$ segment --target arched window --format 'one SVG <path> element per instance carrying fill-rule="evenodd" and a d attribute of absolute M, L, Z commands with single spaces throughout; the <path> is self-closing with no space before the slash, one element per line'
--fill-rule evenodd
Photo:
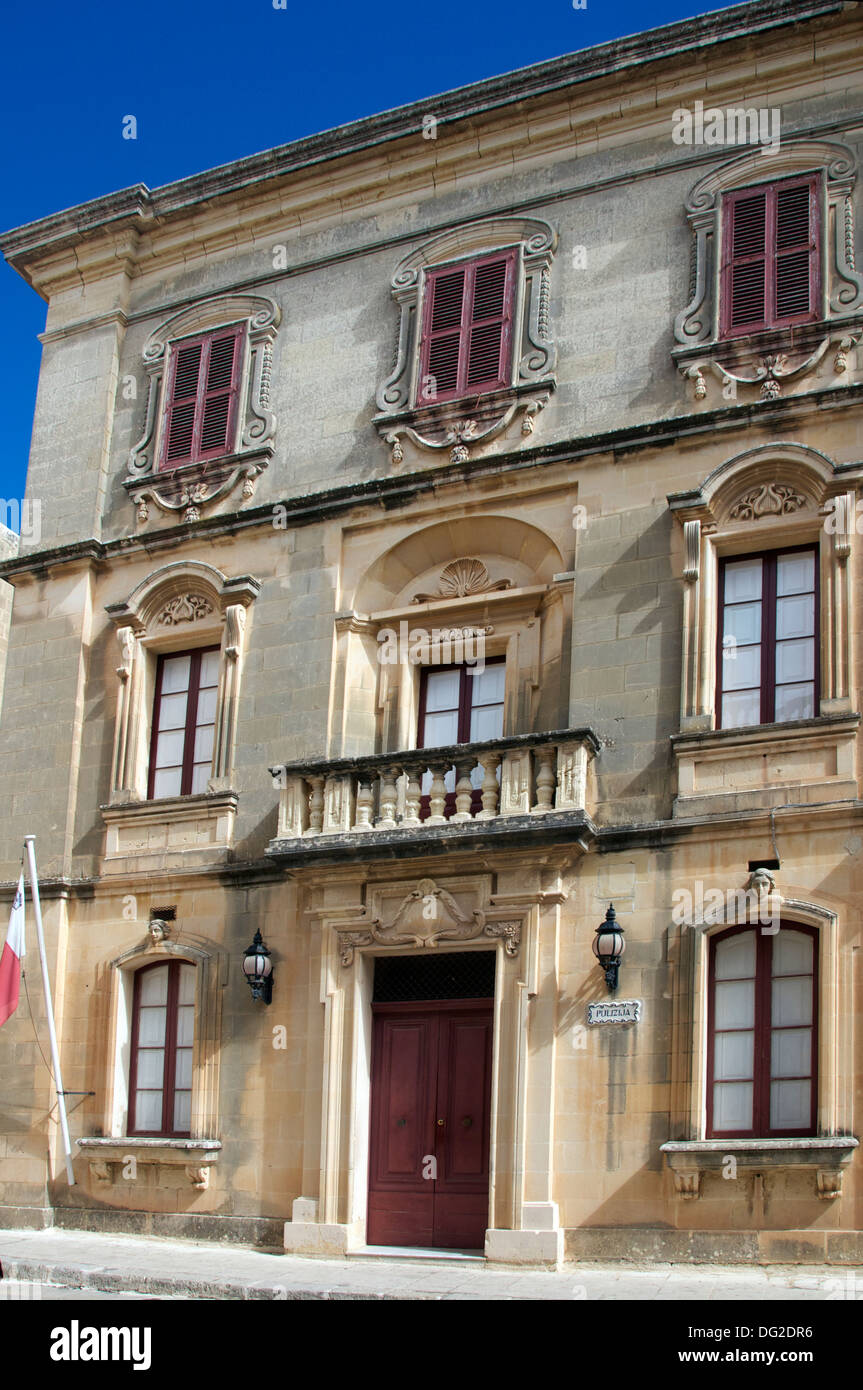
<path fill-rule="evenodd" d="M 139 1135 L 188 1137 L 191 1132 L 192 1071 L 195 1015 L 195 965 L 179 960 L 143 967 L 136 973 L 133 995 L 128 1134 Z"/>
<path fill-rule="evenodd" d="M 714 936 L 710 943 L 708 1023 L 707 1137 L 769 1138 L 814 1135 L 816 1131 L 817 1025 L 817 934 L 812 927 L 783 923 L 773 935 L 756 926 L 735 927 Z"/>

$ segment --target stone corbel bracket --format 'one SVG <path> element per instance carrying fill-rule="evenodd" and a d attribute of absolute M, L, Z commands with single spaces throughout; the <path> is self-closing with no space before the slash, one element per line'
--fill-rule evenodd
<path fill-rule="evenodd" d="M 781 353 L 752 356 L 747 364 L 750 374 L 746 375 L 733 371 L 716 358 L 707 356 L 678 365 L 682 376 L 693 383 L 695 400 L 704 400 L 708 393 L 707 376 L 712 373 L 723 386 L 723 395 L 726 399 L 737 400 L 739 388 L 758 388 L 759 399 L 769 401 L 779 397 L 784 383 L 804 378 L 815 371 L 831 347 L 835 347 L 832 370 L 839 377 L 848 371 L 848 356 L 857 346 L 863 336 L 863 330 L 839 330 L 824 336 L 816 348 L 803 359 L 789 364 L 788 355 Z"/>
<path fill-rule="evenodd" d="M 95 1186 L 103 1187 L 114 1185 L 118 1180 L 135 1181 L 138 1166 L 156 1166 L 158 1182 L 161 1167 L 175 1169 L 182 1166 L 189 1184 L 198 1191 L 208 1190 L 211 1167 L 218 1161 L 222 1146 L 221 1141 L 213 1139 L 127 1138 L 81 1138 L 76 1141 L 83 1155 L 88 1159 L 90 1175 Z"/>
<path fill-rule="evenodd" d="M 522 434 L 532 433 L 537 412 L 545 406 L 554 387 L 555 348 L 550 338 L 550 268 L 557 241 L 555 230 L 543 220 L 524 216 L 484 219 L 430 239 L 404 257 L 395 269 L 390 289 L 400 311 L 394 368 L 377 393 L 378 414 L 373 421 L 380 435 L 391 447 L 393 464 L 403 462 L 403 440 L 408 440 L 420 451 L 449 451 L 452 463 L 466 462 L 471 446 L 488 443 L 505 431 L 517 414 L 522 413 Z M 516 245 L 519 253 L 519 276 L 513 322 L 521 327 L 514 343 L 511 385 L 481 397 L 427 405 L 418 403 L 417 380 L 425 270 L 457 259 L 503 250 Z"/>
<path fill-rule="evenodd" d="M 192 522 L 227 494 L 241 486 L 243 501 L 253 496 L 255 480 L 272 456 L 276 417 L 271 408 L 273 349 L 282 311 L 274 301 L 261 295 L 221 295 L 192 306 L 169 318 L 150 334 L 143 349 L 143 362 L 147 377 L 147 400 L 143 432 L 129 454 L 129 475 L 123 482 L 138 510 L 139 523 L 148 521 L 150 502 L 167 513 L 182 512 L 184 522 Z M 246 328 L 236 436 L 225 458 L 159 473 L 156 468 L 164 400 L 164 383 L 170 343 L 178 339 L 244 321 Z"/>
<path fill-rule="evenodd" d="M 843 1175 L 858 1146 L 858 1139 L 850 1134 L 833 1136 L 778 1139 L 720 1139 L 666 1142 L 660 1146 L 673 1177 L 676 1195 L 683 1200 L 695 1200 L 701 1195 L 703 1177 L 707 1174 L 718 1174 L 728 1178 L 729 1189 L 733 1191 L 738 1171 L 763 1174 L 770 1171 L 804 1169 L 815 1173 L 814 1189 L 819 1198 L 830 1200 L 841 1196 Z"/>

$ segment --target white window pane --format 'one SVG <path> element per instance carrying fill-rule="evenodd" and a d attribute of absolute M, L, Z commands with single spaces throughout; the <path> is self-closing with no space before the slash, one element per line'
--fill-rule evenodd
<path fill-rule="evenodd" d="M 159 721 L 158 726 L 160 730 L 173 729 L 181 729 L 185 727 L 187 704 L 187 693 L 163 695 L 159 707 Z"/>
<path fill-rule="evenodd" d="M 194 1034 L 194 1005 L 183 1005 L 178 1008 L 177 1029 L 177 1047 L 192 1046 Z"/>
<path fill-rule="evenodd" d="M 499 739 L 503 733 L 503 705 L 491 706 L 472 710 L 471 714 L 470 735 L 470 742 Z"/>
<path fill-rule="evenodd" d="M 476 705 L 502 702 L 504 698 L 505 682 L 505 663 L 498 663 L 487 667 L 482 673 L 473 672 L 472 677 L 472 704 Z"/>
<path fill-rule="evenodd" d="M 801 638 L 778 642 L 776 649 L 776 683 L 784 685 L 794 682 L 806 682 L 814 680 L 814 642 L 812 638 Z"/>
<path fill-rule="evenodd" d="M 737 1080 L 742 1079 L 751 1080 L 753 1076 L 754 1032 L 746 1032 L 717 1034 L 715 1039 L 714 1060 L 714 1076 L 717 1081 Z"/>
<path fill-rule="evenodd" d="M 426 678 L 426 712 L 457 709 L 459 703 L 460 673 L 458 669 L 450 671 L 430 671 Z"/>
<path fill-rule="evenodd" d="M 164 1007 L 142 1007 L 139 1012 L 139 1021 L 138 1042 L 140 1046 L 164 1044 L 165 1036 L 166 1011 Z"/>
<path fill-rule="evenodd" d="M 176 1052 L 176 1064 L 175 1085 L 177 1089 L 190 1089 L 192 1076 L 192 1048 L 181 1048 Z"/>
<path fill-rule="evenodd" d="M 776 609 L 776 636 L 779 640 L 797 637 L 814 637 L 814 595 L 802 595 L 778 599 Z"/>
<path fill-rule="evenodd" d="M 752 1028 L 754 1024 L 754 981 L 717 982 L 715 986 L 715 1027 L 717 1031 L 727 1028 Z"/>
<path fill-rule="evenodd" d="M 725 568 L 725 603 L 760 599 L 762 591 L 762 563 L 761 558 L 730 563 Z"/>
<path fill-rule="evenodd" d="M 215 722 L 217 694 L 215 689 L 200 690 L 198 699 L 196 724 L 201 725 Z"/>
<path fill-rule="evenodd" d="M 748 931 L 717 941 L 715 949 L 715 975 L 718 980 L 754 978 L 756 961 L 756 937 L 754 932 Z"/>
<path fill-rule="evenodd" d="M 212 775 L 212 765 L 209 760 L 205 763 L 197 764 L 193 766 L 191 789 L 190 795 L 202 795 L 207 793 L 209 781 Z"/>
<path fill-rule="evenodd" d="M 774 979 L 772 986 L 772 1007 L 771 1020 L 774 1027 L 812 1024 L 812 981 L 809 976 Z"/>
<path fill-rule="evenodd" d="M 761 646 L 743 647 L 726 646 L 723 651 L 722 668 L 722 684 L 724 692 L 750 690 L 755 687 L 760 687 L 761 677 Z"/>
<path fill-rule="evenodd" d="M 212 760 L 214 743 L 214 725 L 204 725 L 196 730 L 193 756 L 195 764 L 202 763 L 211 764 Z"/>
<path fill-rule="evenodd" d="M 714 1110 L 713 1119 L 714 1129 L 718 1131 L 751 1130 L 752 1124 L 753 1087 L 751 1082 L 714 1083 Z"/>
<path fill-rule="evenodd" d="M 155 773 L 153 791 L 154 799 L 165 797 L 175 797 L 181 795 L 181 787 L 182 769 L 176 769 L 160 770 Z"/>
<path fill-rule="evenodd" d="M 762 615 L 761 605 L 758 601 L 725 607 L 723 637 L 734 637 L 737 643 L 759 643 L 761 639 Z"/>
<path fill-rule="evenodd" d="M 183 762 L 185 735 L 184 730 L 173 730 L 158 734 L 155 758 L 157 768 L 181 767 Z"/>
<path fill-rule="evenodd" d="M 814 563 L 815 557 L 813 551 L 777 556 L 777 596 L 798 593 L 813 592 L 815 574 Z"/>
<path fill-rule="evenodd" d="M 140 975 L 140 983 L 139 1000 L 142 1005 L 158 1005 L 167 1003 L 168 978 L 169 966 L 160 966 L 154 969 L 147 969 Z"/>
<path fill-rule="evenodd" d="M 776 722 L 786 722 L 791 720 L 812 718 L 815 714 L 814 686 L 811 682 L 807 684 L 796 684 L 776 687 L 775 718 Z"/>
<path fill-rule="evenodd" d="M 773 1078 L 810 1076 L 812 1068 L 812 1033 L 810 1028 L 805 1029 L 775 1030 L 772 1035 L 771 1066 L 771 1074 Z"/>
<path fill-rule="evenodd" d="M 219 651 L 203 653 L 201 660 L 200 675 L 200 687 L 206 687 L 218 685 L 220 655 Z"/>
<path fill-rule="evenodd" d="M 190 664 L 190 655 L 165 658 L 162 665 L 162 681 L 161 690 L 163 696 L 176 692 L 187 690 L 189 682 Z"/>
<path fill-rule="evenodd" d="M 180 970 L 178 1001 L 180 1005 L 194 1004 L 196 975 L 194 965 L 181 965 Z"/>
<path fill-rule="evenodd" d="M 783 926 L 777 935 L 773 938 L 772 955 L 772 973 L 774 977 L 795 974 L 811 974 L 813 965 L 813 938 L 809 935 Z"/>
<path fill-rule="evenodd" d="M 454 710 L 440 713 L 426 713 L 424 724 L 424 746 L 429 747 L 443 746 L 458 743 L 458 711 Z"/>
<path fill-rule="evenodd" d="M 180 1132 L 186 1132 L 190 1130 L 191 1106 L 191 1094 L 187 1091 L 175 1092 L 174 1107 L 174 1130 Z"/>
<path fill-rule="evenodd" d="M 137 1070 L 136 1077 L 138 1085 L 143 1088 L 161 1088 L 163 1082 L 164 1060 L 164 1052 L 162 1048 L 156 1049 L 139 1049 L 137 1055 Z"/>
<path fill-rule="evenodd" d="M 726 728 L 756 725 L 761 722 L 761 701 L 760 690 L 723 694 L 722 703 L 722 727 Z"/>
<path fill-rule="evenodd" d="M 811 1123 L 811 1083 L 807 1081 L 796 1081 L 782 1080 L 771 1083 L 770 1112 L 770 1126 L 772 1130 L 790 1131 L 808 1128 Z"/>
<path fill-rule="evenodd" d="M 151 1130 L 160 1131 L 162 1127 L 162 1111 L 163 1097 L 161 1089 L 156 1091 L 136 1091 L 135 1118 L 135 1125 L 138 1130 Z"/>

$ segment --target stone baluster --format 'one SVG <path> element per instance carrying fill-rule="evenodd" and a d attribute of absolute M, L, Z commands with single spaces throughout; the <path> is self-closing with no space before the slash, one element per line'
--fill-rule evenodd
<path fill-rule="evenodd" d="M 308 825 L 308 812 L 309 796 L 304 778 L 298 775 L 286 774 L 282 771 L 280 775 L 286 778 L 281 790 L 280 803 L 279 836 L 286 838 L 298 838 L 303 836 Z"/>
<path fill-rule="evenodd" d="M 340 834 L 350 831 L 352 820 L 352 798 L 351 794 L 353 778 L 350 774 L 328 775 L 325 784 L 323 834 Z"/>
<path fill-rule="evenodd" d="M 471 808 L 473 790 L 471 775 L 476 764 L 476 758 L 472 758 L 457 762 L 457 779 L 455 791 L 455 800 L 456 810 L 451 819 L 457 822 L 462 822 L 472 819 Z"/>
<path fill-rule="evenodd" d="M 553 802 L 556 780 L 552 765 L 555 758 L 556 752 L 553 746 L 546 745 L 536 750 L 536 756 L 539 763 L 539 769 L 536 776 L 536 788 L 537 804 L 531 808 L 531 814 L 540 814 L 553 810 Z"/>
<path fill-rule="evenodd" d="M 399 769 L 395 767 L 388 767 L 380 771 L 380 815 L 377 821 L 377 828 L 383 828 L 388 829 L 396 827 L 397 792 L 396 781 Z"/>
<path fill-rule="evenodd" d="M 542 816 L 547 810 L 554 810 L 554 786 L 556 782 L 553 767 L 555 749 L 546 744 L 543 748 L 536 749 L 536 760 L 539 764 L 539 769 L 536 775 L 536 805 L 531 807 L 531 816 Z"/>
<path fill-rule="evenodd" d="M 307 779 L 312 788 L 309 804 L 309 825 L 305 833 L 306 837 L 320 834 L 322 830 L 324 809 L 324 790 L 325 776 L 317 774 L 310 774 Z"/>
<path fill-rule="evenodd" d="M 405 810 L 402 824 L 406 826 L 417 826 L 421 824 L 420 817 L 421 795 L 421 782 L 418 770 L 414 767 L 406 768 Z"/>
<path fill-rule="evenodd" d="M 446 794 L 445 781 L 445 774 L 446 770 L 443 765 L 438 763 L 431 766 L 432 780 L 430 792 L 430 815 L 426 823 L 431 825 L 447 823 L 444 815 Z"/>
<path fill-rule="evenodd" d="M 484 753 L 479 757 L 479 762 L 483 770 L 482 795 L 482 809 L 477 815 L 477 819 L 491 819 L 496 817 L 498 809 L 498 794 L 499 790 L 496 773 L 500 760 L 500 755 L 495 753 Z"/>
<path fill-rule="evenodd" d="M 358 780 L 356 800 L 356 821 L 352 828 L 354 832 L 372 831 L 371 817 L 373 806 L 373 795 L 371 783 L 368 779 L 360 776 Z"/>

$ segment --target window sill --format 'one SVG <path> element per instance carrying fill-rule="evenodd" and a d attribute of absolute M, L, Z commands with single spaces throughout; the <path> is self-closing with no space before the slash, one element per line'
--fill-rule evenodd
<path fill-rule="evenodd" d="M 682 376 L 691 382 L 695 401 L 709 410 L 725 402 L 747 404 L 754 400 L 771 401 L 779 397 L 832 386 L 848 385 L 860 375 L 854 370 L 854 351 L 863 335 L 863 315 L 859 312 L 811 323 L 769 329 L 711 341 L 694 346 L 679 346 L 671 352 Z"/>
<path fill-rule="evenodd" d="M 675 819 L 708 816 L 717 813 L 767 809 L 788 804 L 814 805 L 857 798 L 856 745 L 860 714 L 831 714 L 808 720 L 717 730 L 689 730 L 672 736 L 672 746 L 677 764 L 678 790 L 673 813 Z"/>
<path fill-rule="evenodd" d="M 198 1190 L 206 1190 L 209 1185 L 210 1167 L 218 1161 L 222 1145 L 220 1140 L 162 1137 L 84 1137 L 76 1141 L 84 1156 L 88 1158 L 91 1180 L 101 1186 L 111 1185 L 117 1180 L 118 1172 L 134 1161 L 133 1173 L 138 1164 L 176 1169 L 183 1166 L 187 1181 Z M 161 1183 L 161 1174 L 157 1171 L 157 1181 Z"/>
<path fill-rule="evenodd" d="M 521 435 L 533 433 L 535 416 L 547 403 L 556 383 L 552 375 L 536 381 L 523 382 L 478 395 L 474 394 L 433 404 L 424 404 L 376 415 L 373 421 L 379 433 L 392 448 L 392 461 L 397 465 L 404 461 L 404 444 L 408 441 L 421 452 L 449 449 L 451 463 L 466 462 L 472 449 L 491 441 L 506 431 L 517 415 L 522 414 Z"/>
<path fill-rule="evenodd" d="M 767 1170 L 807 1169 L 815 1171 L 818 1198 L 828 1200 L 841 1196 L 843 1172 L 850 1163 L 858 1143 L 857 1137 L 849 1135 L 826 1137 L 755 1139 L 715 1139 L 696 1141 L 670 1141 L 659 1146 L 673 1175 L 677 1195 L 687 1201 L 701 1197 L 701 1182 L 705 1174 L 722 1173 L 728 1159 L 732 1157 L 737 1168 L 762 1173 Z"/>
<path fill-rule="evenodd" d="M 268 465 L 275 447 L 268 443 L 215 458 L 189 463 L 126 478 L 123 484 L 138 512 L 138 520 L 141 525 L 149 520 L 151 503 L 163 512 L 183 515 L 177 519 L 188 524 L 198 521 L 203 513 L 234 491 L 241 490 L 241 501 L 249 500 L 254 494 L 256 479 Z"/>
<path fill-rule="evenodd" d="M 225 859 L 232 842 L 234 825 L 239 797 L 235 790 L 221 790 L 193 796 L 129 802 L 101 807 L 106 828 L 105 873 L 153 871 L 163 868 L 192 867 Z"/>

